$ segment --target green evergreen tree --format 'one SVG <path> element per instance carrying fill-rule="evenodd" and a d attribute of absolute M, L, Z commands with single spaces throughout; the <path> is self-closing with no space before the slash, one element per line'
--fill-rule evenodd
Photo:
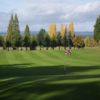
<path fill-rule="evenodd" d="M 20 35 L 20 38 L 18 42 L 18 46 L 21 47 L 21 51 L 23 48 L 23 37 L 24 36 Z"/>
<path fill-rule="evenodd" d="M 59 47 L 59 51 L 62 44 L 61 39 L 62 41 L 61 36 L 59 32 L 57 35 L 57 46 Z"/>
<path fill-rule="evenodd" d="M 7 43 L 9 40 L 9 42 L 14 50 L 15 49 L 17 48 L 15 47 L 19 47 L 20 36 L 19 23 L 17 15 L 17 13 L 14 18 L 12 14 L 11 17 L 11 19 L 10 19 L 7 32 L 6 37 Z"/>
<path fill-rule="evenodd" d="M 100 40 L 100 16 L 99 16 L 96 21 L 96 23 L 94 27 L 94 38 L 98 43 Z"/>
<path fill-rule="evenodd" d="M 3 45 L 4 39 L 3 41 L 3 36 L 0 35 L 0 47 L 4 46 Z"/>
<path fill-rule="evenodd" d="M 13 21 L 13 34 L 12 45 L 13 49 L 17 49 L 15 48 L 20 46 L 20 36 L 21 38 L 20 34 L 19 23 L 19 21 L 16 13 Z"/>
<path fill-rule="evenodd" d="M 57 45 L 57 41 L 56 37 L 53 37 L 51 40 L 51 48 L 54 50 Z"/>
<path fill-rule="evenodd" d="M 65 50 L 68 45 L 68 41 L 66 33 L 65 34 L 62 40 L 62 44 L 64 48 Z"/>
<path fill-rule="evenodd" d="M 28 25 L 27 24 L 24 32 L 23 42 L 23 46 L 26 47 L 26 51 L 29 46 L 30 48 L 30 41 L 31 37 L 30 30 Z"/>
<path fill-rule="evenodd" d="M 39 47 L 40 45 L 40 51 L 42 46 L 43 46 L 44 40 L 46 33 L 45 29 L 41 29 L 38 34 L 37 37 Z"/>
<path fill-rule="evenodd" d="M 9 47 L 11 47 L 12 35 L 12 27 L 13 19 L 13 15 L 12 15 L 10 20 L 9 23 L 7 31 L 5 38 L 5 42 L 7 43 L 5 43 L 8 50 L 9 52 Z"/>
<path fill-rule="evenodd" d="M 46 34 L 44 38 L 44 48 L 45 46 L 47 51 L 50 46 L 50 38 L 48 34 Z"/>
<path fill-rule="evenodd" d="M 19 25 L 19 21 L 17 15 L 18 14 L 15 14 L 14 25 L 14 31 L 15 31 L 17 36 L 20 36 L 20 32 Z"/>
<path fill-rule="evenodd" d="M 9 51 L 10 46 L 11 48 L 11 43 L 9 38 L 6 38 L 6 40 L 5 44 L 8 51 Z"/>
<path fill-rule="evenodd" d="M 31 37 L 30 50 L 36 50 L 37 45 L 37 41 L 35 36 L 33 36 Z"/>
<path fill-rule="evenodd" d="M 11 46 L 11 43 L 13 38 L 13 22 L 14 22 L 13 15 L 11 15 L 11 18 L 9 22 L 8 29 L 7 29 L 7 32 L 5 37 L 5 40 L 6 40 L 6 44 L 9 44 L 9 46 L 7 45 L 7 47 L 10 47 Z M 9 43 L 8 43 L 9 42 Z"/>

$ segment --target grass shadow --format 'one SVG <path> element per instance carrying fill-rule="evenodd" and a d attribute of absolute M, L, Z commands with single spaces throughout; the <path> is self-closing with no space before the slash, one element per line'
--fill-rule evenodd
<path fill-rule="evenodd" d="M 12 65 L 0 65 L 0 79 L 3 80 L 2 79 L 15 77 L 15 79 L 7 80 L 3 81 L 0 81 L 0 100 L 98 100 L 99 97 L 100 99 L 100 83 L 99 79 L 98 81 L 84 82 L 82 84 L 80 79 L 99 78 L 100 78 L 100 75 L 71 75 L 72 73 L 76 72 L 80 72 L 92 70 L 100 69 L 100 67 L 99 66 L 83 67 L 76 67 L 66 66 L 66 70 L 64 70 L 64 66 L 63 65 L 59 66 L 50 66 L 42 67 L 44 66 L 36 67 L 32 67 L 32 65 L 30 64 L 16 64 Z M 64 80 L 68 81 L 68 83 L 53 84 L 53 82 L 51 85 L 51 82 L 58 81 L 62 81 Z M 77 80 L 81 82 L 75 83 L 73 83 Z M 65 73 L 69 75 L 70 74 L 70 76 L 66 76 Z M 52 75 L 47 77 L 45 75 Z M 29 67 L 23 67 L 25 66 L 31 66 Z M 69 80 L 73 81 L 71 82 L 69 82 Z M 60 76 L 58 75 L 62 75 L 63 76 Z M 55 76 L 51 76 L 54 75 L 55 75 Z"/>
<path fill-rule="evenodd" d="M 64 75 L 71 74 L 77 72 L 82 72 L 92 70 L 100 69 L 100 67 L 98 66 L 91 66 L 91 67 L 89 66 L 85 67 L 87 66 L 83 67 L 85 66 L 80 67 L 82 66 L 78 67 L 74 67 L 61 65 L 57 66 L 47 66 L 43 67 L 43 66 L 34 67 L 33 68 L 31 64 L 13 64 L 11 65 L 0 65 L 0 78 L 9 77 L 20 77 L 29 76 L 33 76 L 48 75 Z"/>

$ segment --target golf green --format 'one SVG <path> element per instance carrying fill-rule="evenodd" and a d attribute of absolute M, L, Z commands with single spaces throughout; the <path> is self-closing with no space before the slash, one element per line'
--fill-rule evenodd
<path fill-rule="evenodd" d="M 67 56 L 65 55 L 63 50 L 51 50 L 45 51 L 47 50 L 38 51 L 40 50 L 34 51 L 0 51 L 0 100 L 98 100 L 100 97 L 100 48 L 86 48 L 82 49 L 73 49 L 72 52 L 71 56 Z"/>

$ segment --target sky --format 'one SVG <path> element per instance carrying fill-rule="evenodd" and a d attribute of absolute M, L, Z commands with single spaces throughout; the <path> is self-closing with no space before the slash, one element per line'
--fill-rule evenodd
<path fill-rule="evenodd" d="M 38 31 L 42 28 L 48 30 L 48 25 L 51 23 L 56 23 L 57 25 L 57 30 L 59 30 L 60 24 L 64 24 L 68 26 L 69 22 L 72 21 L 74 22 L 75 31 L 93 31 L 95 22 L 99 14 L 100 16 L 100 0 L 0 0 L 0 31 L 4 31 L 3 32 L 7 31 L 7 29 L 10 17 L 11 17 L 11 14 L 13 14 L 17 13 L 19 19 L 20 25 L 20 30 L 23 31 L 24 31 L 26 24 L 28 24 L 30 28 L 31 31 Z"/>

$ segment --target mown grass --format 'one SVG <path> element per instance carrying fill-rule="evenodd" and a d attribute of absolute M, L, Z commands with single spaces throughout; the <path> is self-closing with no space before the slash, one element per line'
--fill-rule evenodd
<path fill-rule="evenodd" d="M 46 50 L 38 51 L 0 51 L 0 100 L 98 100 L 100 97 L 100 48 L 86 48 L 84 49 L 76 50 L 72 50 L 72 54 L 73 55 L 69 56 L 64 55 L 64 51 L 54 50 L 44 51 Z"/>

